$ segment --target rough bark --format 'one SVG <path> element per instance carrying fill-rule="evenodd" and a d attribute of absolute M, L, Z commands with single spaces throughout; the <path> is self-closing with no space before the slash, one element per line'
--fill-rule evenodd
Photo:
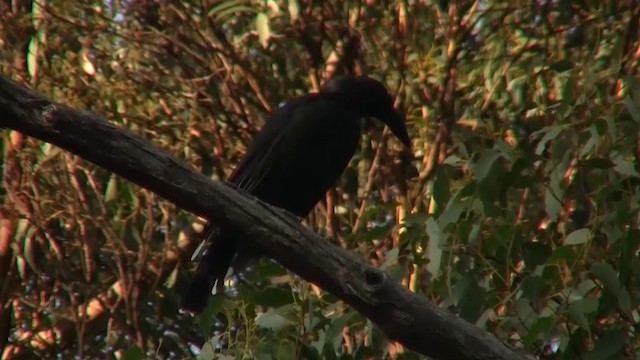
<path fill-rule="evenodd" d="M 250 247 L 275 260 L 308 281 L 313 283 L 346 302 L 374 322 L 391 338 L 413 350 L 436 359 L 526 359 L 523 355 L 513 352 L 489 333 L 433 305 L 424 298 L 407 290 L 381 270 L 372 267 L 365 262 L 301 225 L 294 216 L 239 192 L 232 186 L 223 182 L 214 182 L 177 158 L 154 146 L 145 140 L 106 121 L 98 115 L 73 109 L 50 100 L 0 75 L 0 126 L 13 129 L 65 149 L 156 193 L 180 207 L 195 214 L 206 217 L 236 232 Z"/>

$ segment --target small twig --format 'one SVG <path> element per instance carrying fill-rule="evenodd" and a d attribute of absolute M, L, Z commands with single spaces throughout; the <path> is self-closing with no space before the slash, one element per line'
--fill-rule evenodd
<path fill-rule="evenodd" d="M 360 231 L 362 227 L 362 218 L 364 214 L 368 204 L 368 195 L 371 191 L 373 187 L 375 176 L 379 167 L 380 163 L 381 153 L 383 150 L 382 142 L 379 142 L 367 176 L 367 181 L 363 192 L 364 196 L 359 209 L 357 218 L 354 223 L 352 231 L 356 233 Z"/>

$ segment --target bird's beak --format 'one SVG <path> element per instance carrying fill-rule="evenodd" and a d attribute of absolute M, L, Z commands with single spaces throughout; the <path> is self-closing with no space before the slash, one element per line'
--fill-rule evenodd
<path fill-rule="evenodd" d="M 381 119 L 390 129 L 393 134 L 409 149 L 411 149 L 411 143 L 404 120 L 404 117 L 394 108 L 389 115 Z"/>

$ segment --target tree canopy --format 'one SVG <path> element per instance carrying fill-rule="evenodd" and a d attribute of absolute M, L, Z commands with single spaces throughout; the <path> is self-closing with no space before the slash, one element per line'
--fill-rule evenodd
<path fill-rule="evenodd" d="M 149 1 L 18 1 L 0 3 L 0 71 L 69 106 L 95 112 L 182 158 L 213 179 L 225 179 L 268 113 L 288 98 L 312 91 L 335 73 L 367 74 L 385 82 L 408 119 L 414 153 L 402 153 L 401 144 L 375 123 L 370 123 L 360 148 L 338 185 L 306 220 L 309 227 L 377 267 L 386 270 L 411 291 L 510 344 L 542 358 L 575 359 L 632 359 L 638 351 L 639 258 L 640 114 L 640 4 L 636 1 L 452 1 Z M 95 358 L 107 353 L 118 358 L 200 358 L 311 359 L 422 358 L 385 337 L 373 323 L 338 299 L 266 259 L 230 285 L 229 300 L 215 299 L 200 319 L 177 312 L 180 297 L 195 264 L 189 261 L 204 221 L 122 178 L 58 148 L 13 131 L 3 131 L 0 200 L 0 268 L 1 280 L 0 341 L 4 359 L 19 355 Z"/>

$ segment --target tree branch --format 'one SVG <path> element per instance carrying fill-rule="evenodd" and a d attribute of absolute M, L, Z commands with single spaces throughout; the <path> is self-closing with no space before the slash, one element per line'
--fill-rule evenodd
<path fill-rule="evenodd" d="M 378 325 L 389 337 L 418 352 L 439 359 L 526 359 L 510 350 L 489 333 L 433 305 L 423 298 L 407 290 L 382 271 L 371 267 L 363 261 L 299 224 L 293 215 L 239 192 L 230 184 L 212 181 L 178 159 L 137 136 L 108 122 L 96 115 L 86 112 L 81 112 L 54 102 L 0 75 L 0 127 L 7 127 L 63 148 L 156 193 L 180 207 L 195 214 L 212 219 L 220 226 L 233 231 L 251 247 L 346 302 Z"/>

